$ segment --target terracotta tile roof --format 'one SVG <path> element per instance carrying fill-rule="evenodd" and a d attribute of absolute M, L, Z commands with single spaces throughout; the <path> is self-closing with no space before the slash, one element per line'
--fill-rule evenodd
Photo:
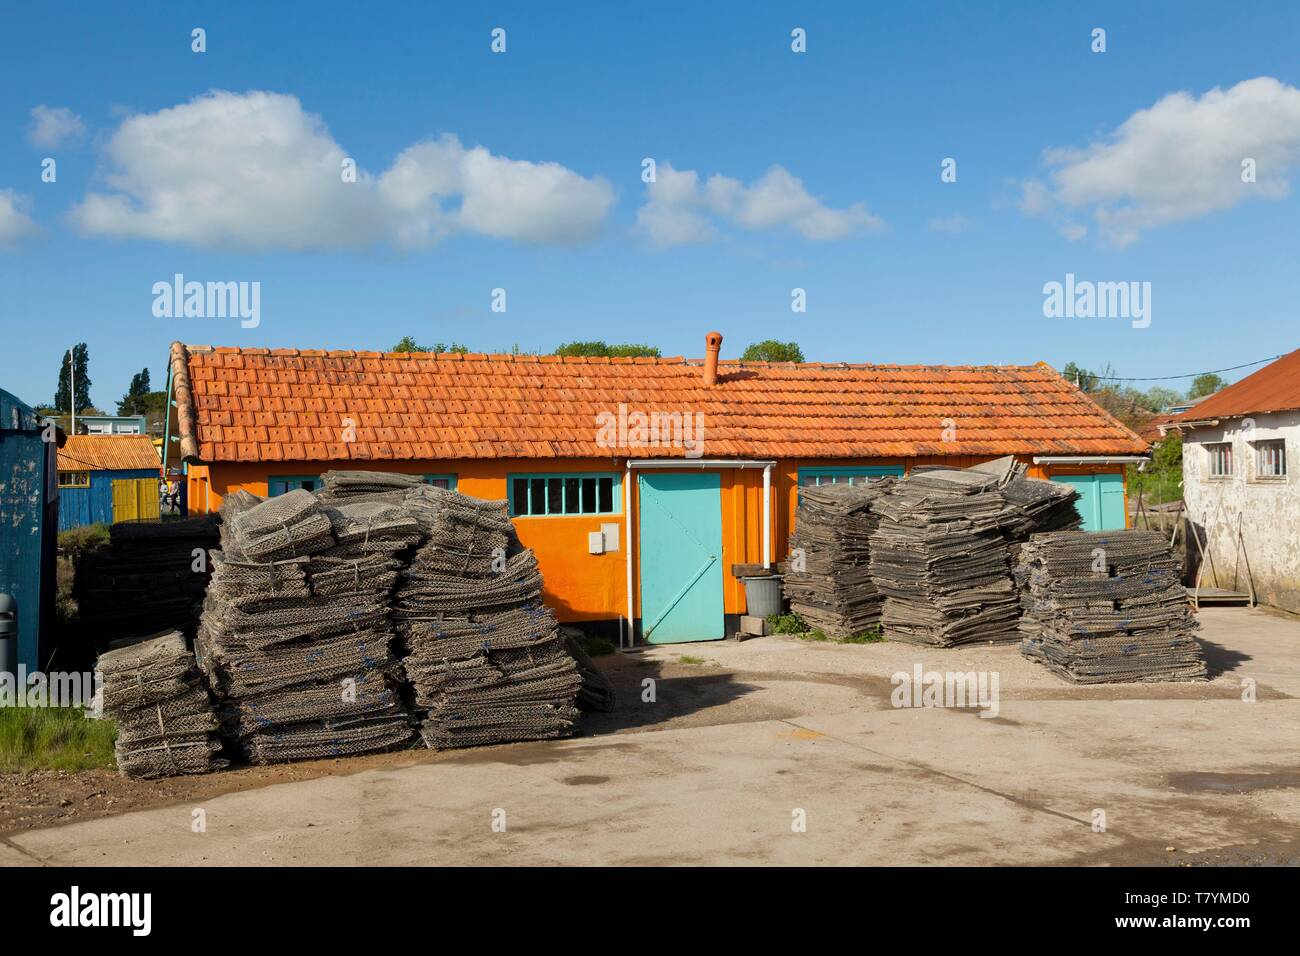
<path fill-rule="evenodd" d="M 894 457 L 1009 454 L 1096 455 L 1145 453 L 1148 445 L 1047 366 L 894 366 L 719 362 L 719 384 L 704 386 L 700 360 L 359 352 L 188 347 L 172 346 L 182 454 L 199 461 L 309 461 L 476 458 L 683 457 L 682 447 L 609 447 L 597 441 L 597 414 L 627 412 L 702 413 L 705 457 L 789 458 Z M 946 418 L 955 425 L 955 440 L 943 441 Z M 351 442 L 343 440 L 348 419 L 356 426 Z"/>
<path fill-rule="evenodd" d="M 1176 423 L 1230 417 L 1259 413 L 1300 409 L 1300 349 L 1286 355 L 1222 390 L 1200 401 L 1194 406 L 1172 420 Z"/>
<path fill-rule="evenodd" d="M 70 471 L 160 469 L 160 456 L 150 438 L 145 435 L 69 435 L 58 453 L 58 469 Z"/>

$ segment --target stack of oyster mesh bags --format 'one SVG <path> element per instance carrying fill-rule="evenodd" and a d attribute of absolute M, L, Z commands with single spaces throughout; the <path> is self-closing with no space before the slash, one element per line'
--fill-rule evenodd
<path fill-rule="evenodd" d="M 782 586 L 792 612 L 813 628 L 837 639 L 857 635 L 880 623 L 884 596 L 878 591 L 870 575 L 870 539 L 880 520 L 871 508 L 874 501 L 887 494 L 895 479 L 887 478 L 860 484 L 835 484 L 801 487 L 794 534 L 789 539 L 791 554 Z"/>
<path fill-rule="evenodd" d="M 102 683 L 103 713 L 117 722 L 116 757 L 119 770 L 127 776 L 149 778 L 174 775 L 206 773 L 224 766 L 228 762 L 216 755 L 222 750 L 215 708 L 181 631 L 171 631 L 100 655 L 97 666 Z"/>
<path fill-rule="evenodd" d="M 979 641 L 1009 641 L 1018 638 L 1017 621 L 1021 611 L 1020 596 L 1011 575 L 1011 555 L 1032 532 L 1079 525 L 1074 492 L 1070 486 L 1027 478 L 1024 467 L 1008 457 L 969 469 L 917 468 L 905 479 L 897 481 L 872 506 L 881 519 L 870 541 L 870 574 L 880 592 L 886 597 L 881 621 L 890 640 L 947 647 Z"/>
<path fill-rule="evenodd" d="M 213 575 L 195 648 L 222 706 L 224 732 L 250 762 L 259 763 L 349 755 L 391 749 L 414 739 L 409 714 L 399 696 L 400 665 L 393 651 L 387 602 L 403 563 L 400 554 L 420 540 L 419 524 L 396 503 L 377 500 L 368 486 L 352 497 L 349 493 L 316 495 L 300 489 L 264 501 L 241 490 L 224 499 L 221 550 L 212 552 Z"/>
<path fill-rule="evenodd" d="M 1098 532 L 1069 531 L 1034 535 L 1023 548 L 1016 575 L 1028 597 L 1026 612 L 1020 622 L 1022 653 L 1072 683 L 1193 680 L 1207 677 L 1203 653 L 1193 634 L 1197 625 L 1189 610 L 1185 588 L 1179 582 L 1181 563 L 1159 531 L 1126 530 Z"/>
<path fill-rule="evenodd" d="M 552 738 L 570 734 L 579 715 L 575 704 L 583 679 L 565 644 L 554 616 L 541 602 L 542 579 L 534 554 L 517 541 L 505 501 L 484 501 L 426 485 L 408 491 L 405 505 L 421 526 L 425 538 L 405 570 L 395 596 L 394 614 L 403 638 L 405 676 L 413 688 L 415 708 L 424 715 L 420 734 L 428 746 L 439 749 L 511 741 Z"/>
<path fill-rule="evenodd" d="M 72 585 L 80 620 L 104 647 L 109 641 L 146 634 L 174 627 L 193 637 L 208 580 L 207 573 L 197 573 L 193 566 L 193 550 L 207 551 L 218 543 L 218 516 L 203 515 L 186 519 L 157 522 L 118 522 L 109 527 L 110 546 L 83 554 L 78 561 Z"/>

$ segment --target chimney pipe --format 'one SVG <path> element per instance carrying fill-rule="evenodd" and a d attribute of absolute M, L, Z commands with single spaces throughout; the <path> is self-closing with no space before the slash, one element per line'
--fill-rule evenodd
<path fill-rule="evenodd" d="M 706 353 L 704 365 L 703 379 L 706 386 L 714 386 L 717 381 L 717 370 L 719 354 L 723 336 L 717 332 L 708 332 L 706 336 Z"/>

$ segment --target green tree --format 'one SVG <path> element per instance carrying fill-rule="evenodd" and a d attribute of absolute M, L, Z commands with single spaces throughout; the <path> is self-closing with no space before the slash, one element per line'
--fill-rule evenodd
<path fill-rule="evenodd" d="M 741 356 L 742 361 L 796 362 L 801 363 L 805 361 L 804 355 L 799 345 L 795 342 L 785 342 L 769 339 L 749 345 Z"/>
<path fill-rule="evenodd" d="M 62 357 L 54 402 L 54 406 L 62 415 L 71 411 L 73 385 L 75 384 L 76 413 L 82 414 L 93 405 L 90 396 L 91 380 L 88 373 L 88 345 L 83 342 L 76 345 Z M 75 369 L 75 383 L 71 381 L 71 373 Z"/>
<path fill-rule="evenodd" d="M 1215 373 L 1203 373 L 1195 378 L 1188 392 L 1187 398 L 1194 401 L 1213 394 L 1225 387 L 1227 383 Z"/>
<path fill-rule="evenodd" d="M 619 344 L 609 345 L 602 341 L 575 341 L 558 346 L 553 354 L 559 356 L 618 357 L 662 357 L 659 348 L 642 344 Z"/>
<path fill-rule="evenodd" d="M 1141 492 L 1146 504 L 1159 504 L 1179 500 L 1182 496 L 1183 458 L 1183 445 L 1181 435 L 1177 430 L 1172 430 L 1154 445 L 1150 462 L 1141 471 L 1131 464 L 1128 468 L 1129 490 L 1130 499 L 1135 499 Z"/>
<path fill-rule="evenodd" d="M 1153 386 L 1144 393 L 1144 403 L 1151 411 L 1159 413 L 1170 407 L 1183 401 L 1183 395 L 1178 391 L 1160 386 Z"/>
<path fill-rule="evenodd" d="M 1077 385 L 1085 392 L 1095 391 L 1099 383 L 1098 377 L 1095 373 L 1085 370 L 1072 361 L 1066 364 L 1061 373 L 1066 380 Z"/>
<path fill-rule="evenodd" d="M 149 369 L 145 368 L 133 375 L 127 391 L 123 397 L 118 403 L 117 410 L 117 415 L 136 415 L 145 414 L 145 398 L 151 393 Z"/>
<path fill-rule="evenodd" d="M 470 351 L 468 347 L 455 341 L 448 343 L 437 342 L 429 346 L 418 345 L 412 336 L 404 336 L 390 351 L 400 353 L 404 352 L 413 353 L 417 352 L 424 353 L 452 353 L 465 354 Z"/>

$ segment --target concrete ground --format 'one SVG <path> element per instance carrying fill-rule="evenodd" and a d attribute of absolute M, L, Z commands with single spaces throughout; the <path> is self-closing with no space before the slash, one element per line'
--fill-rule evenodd
<path fill-rule="evenodd" d="M 588 716 L 584 738 L 432 754 L 404 764 L 226 793 L 209 799 L 0 837 L 0 864 L 173 864 L 1181 864 L 1300 863 L 1300 622 L 1260 611 L 1212 607 L 1201 612 L 1202 637 L 1214 677 L 1209 683 L 1072 687 L 1004 645 L 937 651 L 889 643 L 868 646 L 816 644 L 783 637 L 654 648 L 597 659 L 616 682 L 621 701 L 616 713 Z M 997 672 L 999 680 L 998 716 L 981 718 L 977 709 L 903 709 L 892 707 L 890 674 L 924 670 Z M 1255 701 L 1242 700 L 1253 681 Z"/>

